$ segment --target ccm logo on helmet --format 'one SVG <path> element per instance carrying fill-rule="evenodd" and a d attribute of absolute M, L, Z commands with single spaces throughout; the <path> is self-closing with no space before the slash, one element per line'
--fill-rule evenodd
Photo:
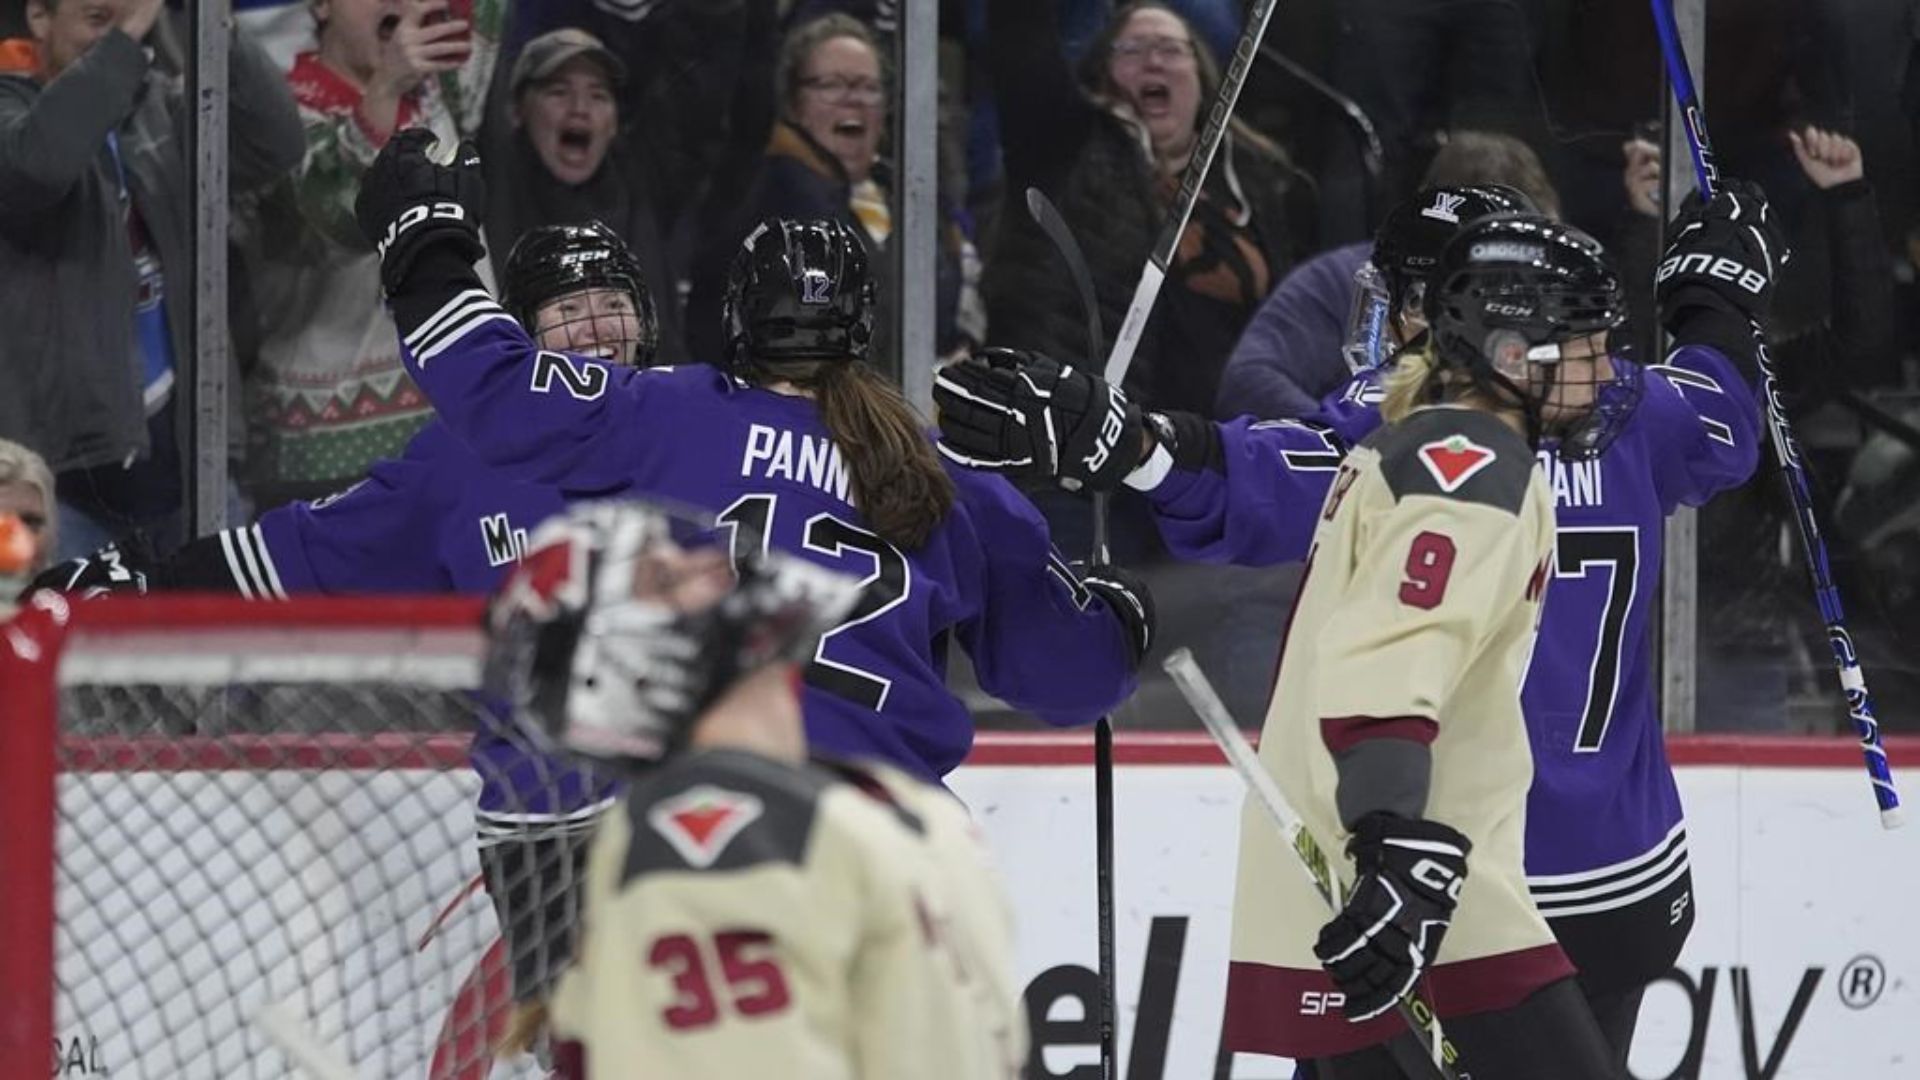
<path fill-rule="evenodd" d="M 1691 253 L 1673 256 L 1663 261 L 1657 272 L 1656 281 L 1663 282 L 1677 273 L 1702 275 L 1733 283 L 1758 297 L 1767 283 L 1766 276 L 1730 258 L 1704 253 Z"/>

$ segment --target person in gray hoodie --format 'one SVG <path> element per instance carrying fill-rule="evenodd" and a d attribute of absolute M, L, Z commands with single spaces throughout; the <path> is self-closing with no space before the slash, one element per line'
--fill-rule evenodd
<path fill-rule="evenodd" d="M 63 523 L 62 558 L 144 528 L 164 547 L 182 538 L 180 511 L 191 462 L 189 401 L 177 384 L 192 377 L 185 298 L 191 290 L 190 211 L 193 178 L 186 137 L 194 115 L 178 76 L 157 66 L 144 41 L 163 11 L 163 0 L 28 0 L 24 8 L 30 36 L 0 45 L 0 327 L 0 435 L 31 447 L 55 469 Z M 229 172 L 235 193 L 260 186 L 297 166 L 305 150 L 300 119 L 284 79 L 261 49 L 236 33 L 231 54 Z"/>

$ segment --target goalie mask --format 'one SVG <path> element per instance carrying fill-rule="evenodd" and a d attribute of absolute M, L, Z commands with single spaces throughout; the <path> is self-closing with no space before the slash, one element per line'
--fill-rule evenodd
<path fill-rule="evenodd" d="M 605 502 L 579 505 L 541 525 L 490 606 L 486 688 L 510 706 L 516 724 L 545 746 L 628 767 L 656 762 L 681 750 L 701 715 L 739 681 L 770 665 L 808 659 L 820 635 L 841 620 L 860 595 L 859 580 L 780 553 L 745 553 L 735 566 L 711 526 L 642 502 Z"/>
<path fill-rule="evenodd" d="M 544 348 L 574 353 L 625 366 L 650 367 L 658 346 L 658 321 L 641 263 L 622 239 L 604 224 L 594 220 L 585 224 L 544 226 L 528 230 L 515 244 L 504 266 L 502 305 Z"/>
<path fill-rule="evenodd" d="M 1613 361 L 1606 347 L 1607 335 L 1625 319 L 1625 302 L 1621 284 L 1598 242 L 1576 228 L 1539 215 L 1511 213 L 1484 217 L 1462 228 L 1441 255 L 1427 283 L 1425 309 L 1440 366 L 1464 372 L 1487 394 L 1522 407 L 1532 439 L 1556 439 L 1560 456 L 1573 461 L 1595 457 L 1609 445 L 1637 404 L 1640 387 L 1638 366 Z"/>

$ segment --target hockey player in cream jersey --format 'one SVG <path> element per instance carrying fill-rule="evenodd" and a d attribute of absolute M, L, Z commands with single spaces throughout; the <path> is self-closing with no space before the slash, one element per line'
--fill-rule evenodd
<path fill-rule="evenodd" d="M 728 555 L 724 546 L 648 506 L 628 503 L 582 506 L 541 528 L 493 606 L 489 679 L 525 724 L 559 746 L 635 775 L 629 792 L 602 825 L 589 858 L 581 949 L 552 998 L 556 1064 L 561 1075 L 593 1078 L 782 1076 L 808 1080 L 914 1077 L 1011 1080 L 1025 1056 L 1025 1025 L 1011 969 L 1011 913 L 963 808 L 949 794 L 884 764 L 807 762 L 799 693 L 799 662 L 858 599 L 858 581 L 778 553 Z"/>

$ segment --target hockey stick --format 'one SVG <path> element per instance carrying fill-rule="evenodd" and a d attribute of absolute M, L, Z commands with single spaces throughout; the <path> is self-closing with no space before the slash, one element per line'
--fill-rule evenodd
<path fill-rule="evenodd" d="M 1211 163 L 1227 131 L 1228 124 L 1278 0 L 1253 0 L 1243 33 L 1237 43 L 1201 133 L 1196 140 L 1171 211 L 1157 237 L 1106 362 L 1103 377 L 1116 387 L 1123 383 L 1143 332 L 1198 197 Z"/>
<path fill-rule="evenodd" d="M 1115 1080 L 1118 1075 L 1117 1040 L 1117 972 L 1114 917 L 1113 729 L 1110 717 L 1101 716 L 1095 728 L 1096 888 L 1101 1073 L 1103 1080 Z M 1099 355 L 1104 349 L 1104 334 L 1092 279 L 1082 250 L 1055 206 L 1040 189 L 1031 186 L 1025 191 L 1029 214 L 1054 245 L 1078 291 L 1086 317 L 1089 355 Z M 1107 493 L 1097 491 L 1093 496 L 1093 562 L 1102 563 L 1109 561 Z"/>
<path fill-rule="evenodd" d="M 1896 828 L 1903 820 L 1872 701 L 1853 640 L 1847 628 L 1839 591 L 1832 578 L 1828 555 L 1813 509 L 1810 487 L 1780 394 L 1779 382 L 1759 322 L 1753 321 L 1752 328 L 1765 399 L 1772 445 L 1793 509 L 1800 542 L 1848 708 L 1855 727 L 1884 828 Z M 1653 16 L 1677 106 L 1682 114 L 1692 160 L 1703 199 L 1712 196 L 1719 178 L 1701 107 L 1679 35 L 1671 0 L 1651 0 Z"/>
<path fill-rule="evenodd" d="M 1329 909 L 1337 913 L 1342 906 L 1340 885 L 1330 863 L 1229 715 L 1226 707 L 1187 648 L 1181 648 L 1169 656 L 1163 665 L 1185 699 L 1200 718 L 1244 784 L 1276 824 L 1287 847 L 1297 856 L 1298 862 Z M 1459 1071 L 1459 1053 L 1444 1034 L 1436 1015 L 1411 987 L 1397 1004 L 1397 1011 L 1410 1030 L 1390 1040 L 1386 1047 L 1400 1067 L 1429 1071 L 1446 1080 L 1471 1080 L 1471 1074 Z M 1422 1046 L 1419 1035 L 1426 1036 Z"/>

